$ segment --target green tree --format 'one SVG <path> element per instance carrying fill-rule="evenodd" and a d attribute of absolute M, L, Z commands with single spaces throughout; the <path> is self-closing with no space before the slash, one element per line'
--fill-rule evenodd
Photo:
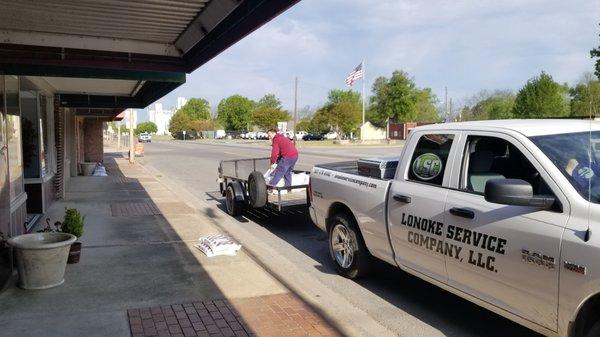
<path fill-rule="evenodd" d="M 281 101 L 273 94 L 268 94 L 264 96 L 257 102 L 256 107 L 269 108 L 283 110 Z"/>
<path fill-rule="evenodd" d="M 600 46 L 596 48 L 595 48 L 590 51 L 590 54 L 591 58 L 596 59 L 595 64 L 595 70 L 594 74 L 600 79 Z"/>
<path fill-rule="evenodd" d="M 121 123 L 120 130 L 121 134 L 125 134 L 129 133 L 129 128 L 126 127 L 125 123 L 123 123 L 122 125 Z"/>
<path fill-rule="evenodd" d="M 224 99 L 219 103 L 217 111 L 218 114 L 217 118 L 220 124 L 224 126 L 228 130 L 244 130 L 249 128 L 255 103 L 251 100 L 240 95 L 234 95 Z"/>
<path fill-rule="evenodd" d="M 571 88 L 569 92 L 571 97 L 570 108 L 571 106 L 571 115 L 580 117 L 592 115 L 597 116 L 600 112 L 600 81 L 594 79 L 592 74 L 587 73 L 583 77 L 575 87 Z"/>
<path fill-rule="evenodd" d="M 177 133 L 183 131 L 188 131 L 192 130 L 191 124 L 193 121 L 191 117 L 185 113 L 180 109 L 173 115 L 170 121 L 169 126 L 169 131 L 173 137 L 176 137 Z"/>
<path fill-rule="evenodd" d="M 267 94 L 257 102 L 252 112 L 251 123 L 263 129 L 275 128 L 278 122 L 291 120 L 288 111 L 283 110 L 281 102 L 274 94 Z"/>
<path fill-rule="evenodd" d="M 289 121 L 291 118 L 287 111 L 282 110 L 277 108 L 271 107 L 261 106 L 263 107 L 257 107 L 252 113 L 252 124 L 257 126 L 262 129 L 266 130 L 270 128 L 275 128 L 278 122 L 282 122 Z"/>
<path fill-rule="evenodd" d="M 194 131 L 204 131 L 215 130 L 216 128 L 216 123 L 212 120 L 194 120 L 196 121 L 191 121 L 189 124 L 189 128 Z"/>
<path fill-rule="evenodd" d="M 334 89 L 329 92 L 327 102 L 322 108 L 317 111 L 313 117 L 312 125 L 312 129 L 318 132 L 325 132 L 331 129 L 335 130 L 338 134 L 338 139 L 344 133 L 356 131 L 362 120 L 361 111 L 362 113 L 361 97 L 359 93 L 351 90 L 344 90 Z"/>
<path fill-rule="evenodd" d="M 298 122 L 298 123 L 296 127 L 296 131 L 310 131 L 311 125 L 311 117 L 309 116 L 308 116 L 301 118 Z"/>
<path fill-rule="evenodd" d="M 564 86 L 554 81 L 552 77 L 544 72 L 538 76 L 530 79 L 518 93 L 515 99 L 515 103 L 513 109 L 513 114 L 515 118 L 534 118 L 557 117 L 569 116 L 569 104 L 567 98 L 567 88 Z"/>
<path fill-rule="evenodd" d="M 330 124 L 329 117 L 320 109 L 315 112 L 310 121 L 309 127 L 306 131 L 313 133 L 325 133 L 331 130 L 331 126 Z"/>
<path fill-rule="evenodd" d="M 511 91 L 505 90 L 503 91 L 496 91 L 492 93 L 485 91 L 483 91 L 476 95 L 472 100 L 473 101 L 472 106 L 465 106 L 462 112 L 462 120 L 477 120 L 500 119 L 508 119 L 513 118 L 513 109 L 515 102 L 515 96 Z"/>
<path fill-rule="evenodd" d="M 155 123 L 148 121 L 149 122 L 144 122 L 139 124 L 135 130 L 135 134 L 138 135 L 141 133 L 156 133 L 158 130 L 157 126 Z"/>
<path fill-rule="evenodd" d="M 436 99 L 429 88 L 420 89 L 416 87 L 413 79 L 404 71 L 396 70 L 389 79 L 383 76 L 376 79 L 372 87 L 372 95 L 370 100 L 369 115 L 369 120 L 374 124 L 380 126 L 385 125 L 388 119 L 399 122 L 430 121 L 439 121 L 440 117 L 437 113 L 435 106 Z"/>
<path fill-rule="evenodd" d="M 426 88 L 421 90 L 417 90 L 415 94 L 416 102 L 416 106 L 417 114 L 414 121 L 418 122 L 437 123 L 441 121 L 441 118 L 436 107 L 437 99 L 430 88 Z"/>
<path fill-rule="evenodd" d="M 190 117 L 191 120 L 207 120 L 211 119 L 210 106 L 207 100 L 200 98 L 191 98 L 184 106 L 179 109 L 183 113 Z"/>

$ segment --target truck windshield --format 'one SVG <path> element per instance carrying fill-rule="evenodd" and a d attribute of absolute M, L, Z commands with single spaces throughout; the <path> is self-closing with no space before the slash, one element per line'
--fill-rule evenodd
<path fill-rule="evenodd" d="M 594 203 L 600 203 L 600 131 L 594 131 L 592 132 L 585 132 L 536 136 L 530 138 L 545 154 L 567 178 L 579 193 L 587 200 Z"/>

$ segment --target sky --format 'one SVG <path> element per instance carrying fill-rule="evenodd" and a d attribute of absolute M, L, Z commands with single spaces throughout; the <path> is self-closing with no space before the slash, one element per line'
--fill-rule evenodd
<path fill-rule="evenodd" d="M 285 109 L 292 111 L 294 102 L 294 76 L 299 77 L 298 109 L 308 106 L 317 107 L 325 102 L 328 90 L 335 88 L 345 89 L 344 77 L 365 58 L 367 96 L 374 79 L 379 76 L 389 77 L 394 70 L 403 70 L 409 73 L 419 87 L 431 87 L 441 103 L 444 99 L 444 87 L 448 88 L 448 95 L 458 104 L 482 90 L 508 89 L 516 91 L 529 79 L 545 71 L 558 82 L 574 84 L 587 72 L 592 72 L 594 62 L 590 57 L 589 50 L 600 45 L 600 0 L 553 1 L 529 0 L 478 1 L 338 0 L 301 0 L 298 4 L 263 26 L 189 75 L 186 83 L 160 100 L 166 107 L 175 106 L 177 96 L 206 98 L 215 110 L 221 99 L 234 94 L 240 94 L 256 100 L 268 93 L 273 93 L 282 100 Z M 362 83 L 358 80 L 352 89 L 362 91 Z"/>

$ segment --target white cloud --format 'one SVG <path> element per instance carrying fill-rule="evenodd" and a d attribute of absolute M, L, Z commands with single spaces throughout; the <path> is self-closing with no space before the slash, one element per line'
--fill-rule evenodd
<path fill-rule="evenodd" d="M 560 82 L 575 82 L 583 72 L 592 70 L 592 61 L 589 57 L 589 50 L 598 44 L 600 5 L 594 1 L 579 0 L 575 1 L 545 0 L 478 1 L 340 0 L 303 0 L 287 12 L 256 31 L 190 75 L 186 84 L 164 99 L 172 101 L 179 95 L 206 97 L 214 106 L 221 99 L 231 94 L 238 93 L 257 99 L 266 93 L 276 93 L 290 109 L 293 103 L 293 77 L 300 76 L 300 106 L 318 104 L 324 101 L 328 88 L 344 88 L 343 78 L 365 56 L 368 81 L 380 75 L 389 76 L 394 69 L 404 69 L 414 76 L 419 86 L 432 87 L 438 96 L 442 95 L 444 86 L 448 86 L 450 94 L 457 99 L 470 95 L 482 89 L 517 89 L 543 69 Z"/>

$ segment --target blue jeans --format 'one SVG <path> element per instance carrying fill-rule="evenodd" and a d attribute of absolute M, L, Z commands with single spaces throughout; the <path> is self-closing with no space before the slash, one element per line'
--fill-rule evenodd
<path fill-rule="evenodd" d="M 285 186 L 288 187 L 292 185 L 292 172 L 295 165 L 298 159 L 298 157 L 283 158 L 283 157 L 278 160 L 277 165 L 270 183 L 270 185 L 275 186 L 278 184 L 282 177 L 284 178 Z"/>

